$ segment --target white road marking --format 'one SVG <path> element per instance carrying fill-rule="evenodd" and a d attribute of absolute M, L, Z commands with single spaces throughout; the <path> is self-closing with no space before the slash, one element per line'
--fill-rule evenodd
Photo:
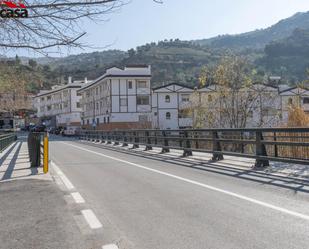
<path fill-rule="evenodd" d="M 76 203 L 80 204 L 81 203 L 85 203 L 85 202 L 84 198 L 79 194 L 81 193 L 75 192 L 73 193 L 71 193 L 71 195 L 75 201 Z"/>
<path fill-rule="evenodd" d="M 300 213 L 283 208 L 252 198 L 239 194 L 229 191 L 205 184 L 192 180 L 175 175 L 158 170 L 143 166 L 143 165 L 138 164 L 110 156 L 97 152 L 78 146 L 69 143 L 61 142 L 63 143 L 84 151 L 86 151 L 97 155 L 117 161 L 139 168 L 176 179 L 185 182 L 189 183 L 208 189 L 228 195 L 240 199 L 259 205 L 265 207 L 293 216 L 309 221 L 309 216 L 305 214 Z"/>
<path fill-rule="evenodd" d="M 71 182 L 60 169 L 53 161 L 51 161 L 51 165 L 55 170 L 58 175 L 61 179 L 64 184 L 68 190 L 73 190 L 75 188 Z"/>
<path fill-rule="evenodd" d="M 117 245 L 113 244 L 109 244 L 109 245 L 102 246 L 102 249 L 119 249 Z"/>
<path fill-rule="evenodd" d="M 91 229 L 97 229 L 102 227 L 102 225 L 95 215 L 92 210 L 88 209 L 86 210 L 82 210 L 81 212 L 89 225 Z"/>

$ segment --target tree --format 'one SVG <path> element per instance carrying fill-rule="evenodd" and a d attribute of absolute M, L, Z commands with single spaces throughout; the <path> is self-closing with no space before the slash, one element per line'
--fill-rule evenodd
<path fill-rule="evenodd" d="M 36 69 L 37 63 L 35 60 L 31 59 L 29 59 L 28 63 L 30 67 L 34 69 L 35 67 Z"/>
<path fill-rule="evenodd" d="M 79 26 L 84 19 L 89 19 L 93 21 L 101 21 L 106 15 L 114 12 L 124 5 L 129 3 L 129 0 L 75 0 L 71 1 L 65 0 L 29 0 L 24 2 L 27 6 L 28 18 L 1 18 L 0 23 L 0 48 L 7 49 L 13 48 L 17 49 L 21 48 L 25 49 L 29 49 L 42 52 L 49 48 L 55 47 L 60 48 L 64 46 L 69 47 L 81 47 L 84 45 L 79 40 L 87 33 Z M 153 1 L 161 3 L 161 1 Z"/>
<path fill-rule="evenodd" d="M 212 86 L 212 90 L 210 89 L 204 92 L 202 97 L 194 94 L 192 102 L 198 103 L 192 106 L 195 110 L 195 126 L 200 127 L 210 127 L 233 128 L 246 128 L 251 120 L 250 125 L 259 126 L 265 125 L 265 121 L 263 118 L 265 108 L 262 104 L 265 99 L 261 99 L 264 88 L 258 88 L 254 87 L 252 79 L 255 77 L 255 72 L 247 61 L 247 60 L 241 57 L 229 56 L 222 59 L 220 63 L 213 68 L 203 68 L 200 78 L 200 82 L 201 86 Z M 259 118 L 255 124 L 253 121 L 253 114 L 258 112 Z"/>

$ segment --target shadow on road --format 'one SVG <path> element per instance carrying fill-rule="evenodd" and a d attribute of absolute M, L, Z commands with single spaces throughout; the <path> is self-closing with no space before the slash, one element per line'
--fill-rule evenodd
<path fill-rule="evenodd" d="M 227 176 L 243 180 L 256 182 L 265 185 L 270 185 L 291 190 L 295 193 L 300 192 L 309 193 L 309 180 L 305 179 L 297 179 L 294 177 L 276 175 L 271 173 L 249 169 L 248 170 L 236 168 L 229 164 L 229 166 L 220 165 L 216 162 L 209 160 L 196 159 L 191 157 L 185 158 L 180 155 L 173 155 L 157 153 L 151 153 L 139 150 L 133 149 L 124 148 L 120 146 L 111 145 L 94 143 L 90 142 L 83 142 L 76 140 L 72 140 L 79 143 L 110 150 L 140 157 L 147 159 L 154 160 L 190 168 L 197 170 L 207 171 L 208 172 Z M 238 166 L 236 160 L 234 166 Z"/>

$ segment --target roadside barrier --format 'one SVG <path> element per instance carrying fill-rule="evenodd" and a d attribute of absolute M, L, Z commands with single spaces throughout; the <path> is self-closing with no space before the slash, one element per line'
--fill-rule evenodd
<path fill-rule="evenodd" d="M 15 141 L 17 140 L 17 137 L 15 133 L 10 133 L 6 134 L 0 135 L 0 152 L 1 152 L 7 148 L 9 146 Z"/>
<path fill-rule="evenodd" d="M 38 167 L 42 166 L 40 162 L 43 162 L 43 171 L 46 175 L 49 169 L 49 139 L 47 133 L 40 133 L 30 132 L 28 136 L 28 146 L 29 156 L 31 164 L 31 167 Z"/>
<path fill-rule="evenodd" d="M 251 158 L 256 159 L 255 166 L 260 167 L 269 166 L 269 161 L 275 161 L 300 164 L 309 164 L 309 128 L 256 128 L 250 129 L 247 128 L 243 129 L 194 129 L 172 130 L 125 130 L 105 131 L 81 130 L 78 135 L 80 139 L 108 143 L 113 143 L 116 145 L 120 143 L 124 146 L 128 146 L 128 144 L 133 144 L 133 148 L 137 148 L 141 145 L 146 146 L 146 150 L 151 150 L 153 146 L 162 148 L 162 153 L 168 152 L 172 149 L 176 149 L 183 150 L 183 156 L 190 156 L 194 152 L 199 152 L 212 153 L 214 161 L 223 159 L 224 155 Z"/>

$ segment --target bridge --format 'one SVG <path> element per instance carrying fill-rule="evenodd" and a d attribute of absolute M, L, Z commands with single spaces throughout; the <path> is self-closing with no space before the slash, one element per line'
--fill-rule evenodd
<path fill-rule="evenodd" d="M 90 248 L 136 248 L 149 249 L 166 248 L 170 249 L 195 248 L 235 248 L 239 249 L 256 248 L 288 248 L 303 249 L 309 246 L 309 211 L 308 150 L 309 128 L 291 129 L 277 129 L 165 130 L 92 131 L 83 131 L 76 137 L 61 137 L 51 135 L 49 144 L 50 170 L 49 174 L 61 192 L 66 206 L 63 216 L 69 222 L 81 232 L 78 240 L 87 241 L 82 246 L 66 244 L 66 248 L 83 248 L 86 244 Z"/>

